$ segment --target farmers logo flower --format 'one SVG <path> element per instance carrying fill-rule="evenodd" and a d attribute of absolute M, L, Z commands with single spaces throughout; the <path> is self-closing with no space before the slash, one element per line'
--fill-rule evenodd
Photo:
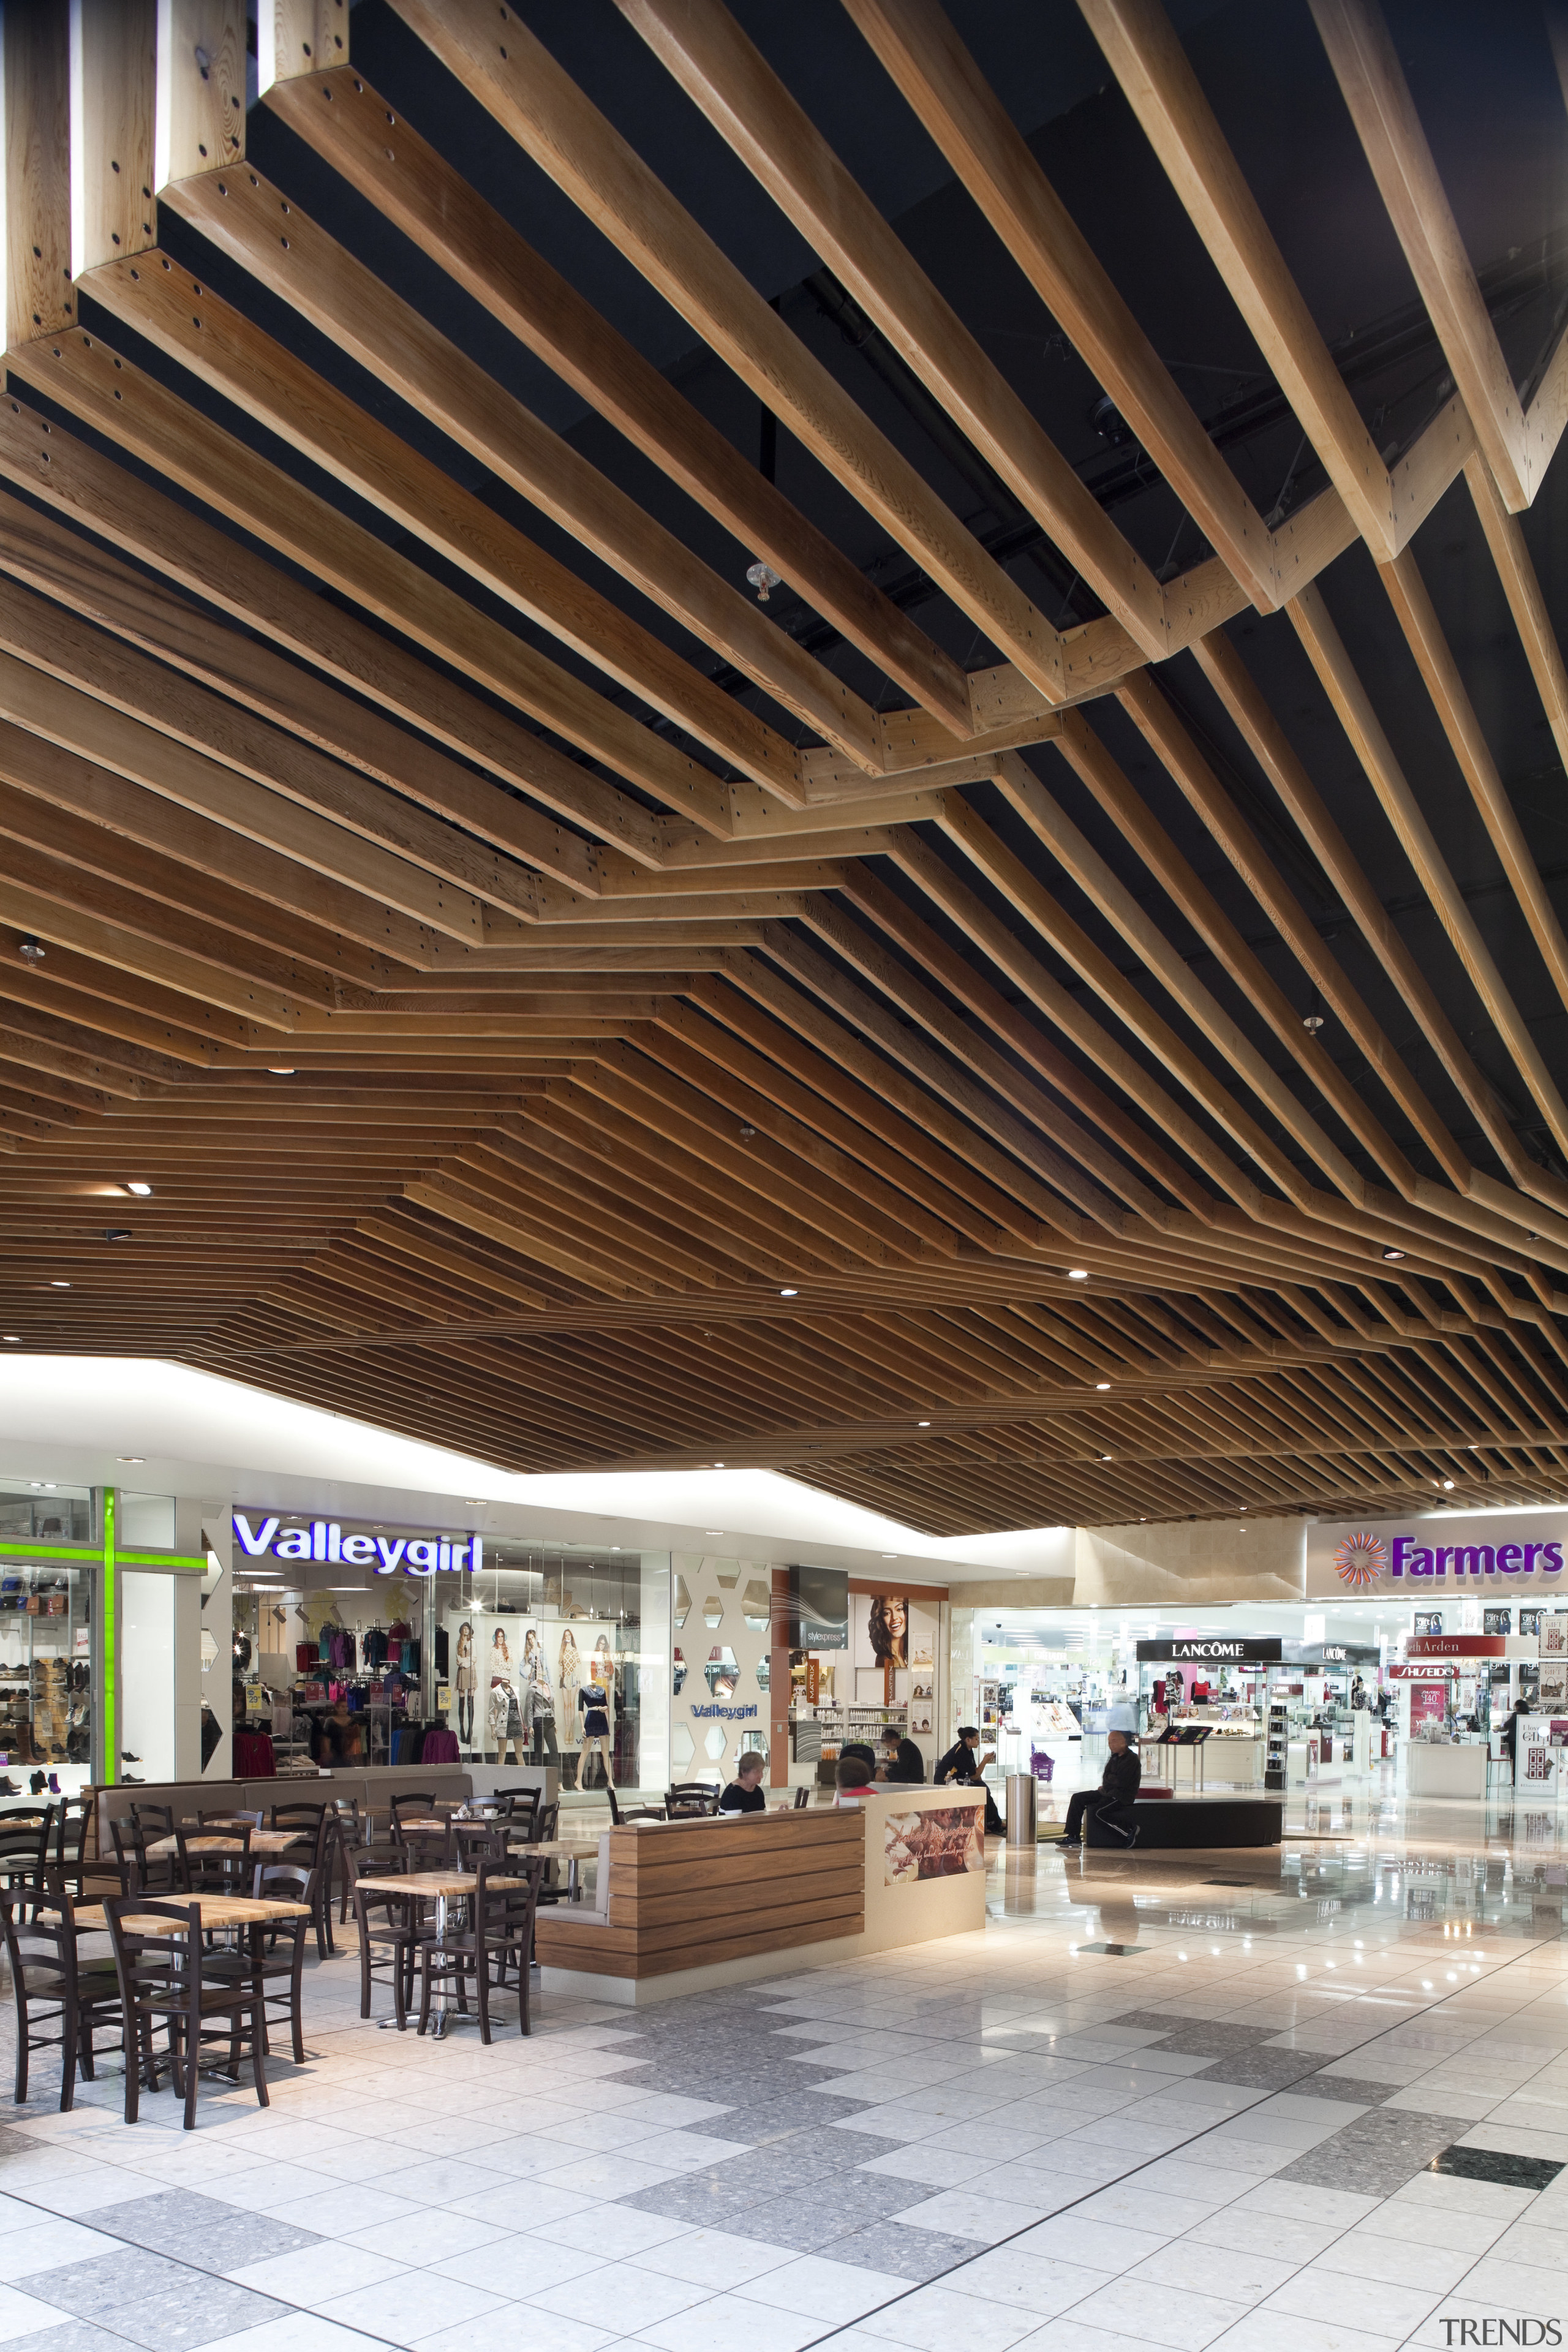
<path fill-rule="evenodd" d="M 1351 1590 L 1361 1590 L 1374 1583 L 1386 1568 L 1388 1557 L 1385 1540 L 1380 1536 L 1362 1532 L 1344 1537 L 1337 1546 L 1333 1559 L 1335 1571 L 1344 1585 Z"/>

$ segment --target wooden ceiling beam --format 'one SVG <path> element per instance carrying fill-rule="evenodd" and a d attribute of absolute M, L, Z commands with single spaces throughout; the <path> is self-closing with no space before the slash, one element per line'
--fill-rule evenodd
<path fill-rule="evenodd" d="M 1160 0 L 1079 0 L 1079 7 L 1129 102 L 1279 384 L 1362 535 L 1380 561 L 1399 550 L 1401 521 L 1385 463 L 1362 419 L 1223 133 Z"/>
<path fill-rule="evenodd" d="M 876 714 L 869 704 L 771 622 L 756 598 L 726 582 L 561 436 L 549 429 L 481 368 L 248 164 L 238 172 L 204 175 L 164 190 L 163 200 L 496 477 L 544 513 L 609 568 L 852 761 L 872 772 L 882 766 Z M 777 756 L 766 760 L 767 776 L 757 776 L 756 751 L 742 758 L 732 722 L 718 740 L 711 714 L 693 730 L 762 782 L 777 773 Z"/>
<path fill-rule="evenodd" d="M 1561 403 L 1549 400 L 1543 412 L 1523 408 L 1426 139 L 1389 31 L 1375 0 L 1311 0 L 1312 16 L 1372 172 L 1505 505 L 1514 513 L 1532 503 L 1564 421 Z M 1542 429 L 1549 414 L 1552 430 Z"/>
<path fill-rule="evenodd" d="M 82 286 L 98 304 L 353 493 L 589 665 L 753 780 L 789 800 L 800 799 L 798 756 L 786 740 L 631 616 L 321 376 L 169 257 L 154 254 L 97 270 Z"/>
<path fill-rule="evenodd" d="M 850 174 L 721 0 L 616 0 L 624 16 L 937 399 L 1020 504 L 1040 524 L 1148 658 L 1161 658 L 1168 649 L 1163 591 L 1153 574 Z"/>
<path fill-rule="evenodd" d="M 222 697 L 362 772 L 498 851 L 578 888 L 595 888 L 593 846 L 484 778 L 478 777 L 380 714 L 177 595 L 16 499 L 0 493 L 0 570 L 66 609 L 192 677 Z M 368 838 L 386 839 L 392 814 L 384 809 L 381 825 L 363 826 Z M 444 865 L 460 853 L 462 844 L 449 835 Z M 427 848 L 433 829 L 417 836 Z"/>
<path fill-rule="evenodd" d="M 1058 633 L 935 496 L 921 477 L 579 89 L 524 24 L 512 15 L 502 44 L 484 0 L 393 0 L 398 13 L 472 94 L 803 444 L 930 574 L 975 625 L 1054 702 L 1064 691 Z"/>
<path fill-rule="evenodd" d="M 712 772 L 522 640 L 94 339 L 71 333 L 41 340 L 7 353 L 8 369 L 138 460 L 475 682 L 683 813 L 723 835 L 729 827 L 728 804 Z M 300 614 L 297 592 L 276 574 L 270 593 L 259 595 L 271 634 L 297 638 L 307 660 L 342 659 L 351 681 L 356 660 L 390 680 L 399 672 L 394 651 L 339 626 L 319 603 Z M 618 828 L 636 821 L 593 792 L 593 779 L 542 749 L 522 758 L 530 790 L 568 816 L 580 805 Z M 55 457 L 50 425 L 13 403 L 0 403 L 0 442 L 14 451 L 8 477 L 23 488 L 50 490 Z M 141 530 L 114 528 L 127 508 L 140 520 L 143 500 L 112 493 L 83 501 L 82 519 L 137 552 Z M 160 539 L 153 562 L 180 577 L 184 559 Z M 402 688 L 414 724 L 432 725 L 419 693 Z M 207 574 L 215 602 L 224 603 L 221 562 Z"/>
<path fill-rule="evenodd" d="M 626 340 L 562 277 L 404 120 L 358 75 L 337 73 L 279 83 L 268 101 L 287 123 L 506 327 L 732 534 L 742 551 L 770 564 L 779 576 L 937 720 L 945 741 L 968 734 L 973 725 L 969 686 L 962 669 L 883 594 Z"/>
<path fill-rule="evenodd" d="M 1568 1108 L 1452 875 L 1417 797 L 1405 775 L 1362 681 L 1317 589 L 1312 588 L 1287 606 L 1290 619 L 1374 793 L 1470 982 L 1562 1151 L 1568 1151 Z"/>

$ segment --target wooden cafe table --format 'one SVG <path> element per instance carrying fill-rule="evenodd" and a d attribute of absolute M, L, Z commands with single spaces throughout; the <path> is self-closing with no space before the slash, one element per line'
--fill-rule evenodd
<path fill-rule="evenodd" d="M 197 1908 L 203 1932 L 217 1932 L 310 1916 L 310 1906 L 281 1898 L 259 1898 L 204 1894 L 180 1895 L 168 1898 L 148 1895 L 150 1901 L 172 1900 L 183 1908 Z M 168 1935 L 172 1923 L 154 1916 L 126 1914 L 121 1923 L 128 1933 L 151 1936 Z M 74 1924 L 79 1931 L 107 1931 L 107 1919 L 102 1904 L 79 1905 L 74 1907 Z"/>
<path fill-rule="evenodd" d="M 312 1832 L 252 1829 L 248 1848 L 251 1857 L 277 1859 L 294 1847 L 312 1843 Z M 241 1839 L 226 1835 L 220 1831 L 206 1831 L 184 1837 L 187 1853 L 238 1853 L 244 1850 Z M 148 1859 L 173 1857 L 178 1853 L 177 1840 L 171 1835 L 147 1846 Z"/>
<path fill-rule="evenodd" d="M 357 1882 L 361 1890 L 434 1900 L 436 1908 L 436 1955 L 439 1959 L 448 1957 L 445 1949 L 449 1917 L 448 1904 L 464 1900 L 478 1885 L 478 1873 L 438 1869 L 384 1875 L 366 1875 Z M 432 2031 L 434 2039 L 444 2039 L 451 2013 L 449 1994 L 437 1992 Z M 515 1889 L 525 1883 L 521 1878 L 492 1875 L 488 1884 L 501 1890 Z M 548 1848 L 526 1849 L 531 1853 L 547 1853 Z"/>

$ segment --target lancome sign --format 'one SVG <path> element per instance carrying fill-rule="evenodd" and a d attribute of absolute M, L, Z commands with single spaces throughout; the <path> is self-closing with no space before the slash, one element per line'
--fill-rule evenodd
<path fill-rule="evenodd" d="M 253 1508 L 233 1512 L 233 1532 L 241 1557 L 251 1559 L 268 1559 L 283 1563 L 312 1563 L 371 1569 L 378 1577 L 399 1573 L 421 1577 L 479 1570 L 482 1566 L 482 1538 L 477 1534 L 345 1530 L 341 1523 L 319 1517 L 306 1522 Z"/>

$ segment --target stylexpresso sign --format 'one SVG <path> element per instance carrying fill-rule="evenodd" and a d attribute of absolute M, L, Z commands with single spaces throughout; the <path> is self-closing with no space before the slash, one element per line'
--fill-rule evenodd
<path fill-rule="evenodd" d="M 269 1559 L 284 1564 L 319 1564 L 371 1569 L 379 1577 L 402 1573 L 420 1577 L 479 1570 L 482 1566 L 482 1538 L 477 1534 L 421 1531 L 415 1533 L 345 1529 L 341 1523 L 321 1517 L 304 1521 L 254 1508 L 232 1512 L 234 1538 L 243 1559 Z"/>

